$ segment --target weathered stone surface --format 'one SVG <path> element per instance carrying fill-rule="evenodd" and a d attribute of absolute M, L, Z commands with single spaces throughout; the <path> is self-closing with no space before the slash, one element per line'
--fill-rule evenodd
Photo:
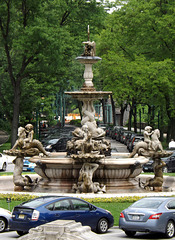
<path fill-rule="evenodd" d="M 78 223 L 73 220 L 57 220 L 52 222 L 51 222 L 32 229 L 30 229 L 29 233 L 19 238 L 19 240 L 93 240 L 101 240 L 101 239 L 96 233 L 92 232 L 89 226 L 82 226 L 81 223 Z"/>

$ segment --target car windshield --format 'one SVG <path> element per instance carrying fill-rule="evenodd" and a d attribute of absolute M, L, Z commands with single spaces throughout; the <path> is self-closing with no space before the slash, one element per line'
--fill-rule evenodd
<path fill-rule="evenodd" d="M 58 199 L 58 197 L 49 197 L 45 198 L 39 198 L 31 200 L 27 202 L 21 204 L 21 206 L 26 207 L 36 208 L 42 205 L 43 204 L 49 202 L 47 201 L 51 201 L 55 199 Z"/>
<path fill-rule="evenodd" d="M 164 200 L 158 199 L 143 199 L 139 201 L 138 201 L 131 205 L 131 207 L 136 208 L 145 208 L 154 209 L 158 208 L 163 201 Z"/>
<path fill-rule="evenodd" d="M 57 139 L 52 139 L 48 141 L 48 144 L 54 144 L 59 140 Z"/>

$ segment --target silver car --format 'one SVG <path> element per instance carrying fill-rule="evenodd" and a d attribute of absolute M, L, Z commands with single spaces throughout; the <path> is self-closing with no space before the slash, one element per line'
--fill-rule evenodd
<path fill-rule="evenodd" d="M 0 232 L 6 231 L 4 230 L 7 229 L 9 225 L 9 221 L 12 216 L 10 211 L 6 210 L 7 209 L 0 208 Z"/>
<path fill-rule="evenodd" d="M 129 207 L 121 212 L 119 222 L 119 228 L 125 231 L 126 235 L 130 237 L 133 237 L 136 233 L 137 232 L 155 232 L 164 233 L 166 237 L 171 238 L 174 236 L 175 230 L 175 197 L 146 197 L 134 203 Z"/>

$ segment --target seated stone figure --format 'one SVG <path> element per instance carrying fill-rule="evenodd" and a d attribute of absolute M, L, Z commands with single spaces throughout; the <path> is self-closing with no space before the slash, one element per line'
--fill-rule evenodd
<path fill-rule="evenodd" d="M 47 156 L 48 154 L 45 150 L 40 141 L 35 139 L 33 139 L 33 126 L 30 124 L 26 125 L 27 128 L 19 127 L 18 130 L 18 138 L 15 143 L 12 149 L 6 151 L 7 154 L 16 155 L 22 155 L 27 156 L 25 155 L 32 156 L 40 154 L 38 153 L 40 152 Z"/>

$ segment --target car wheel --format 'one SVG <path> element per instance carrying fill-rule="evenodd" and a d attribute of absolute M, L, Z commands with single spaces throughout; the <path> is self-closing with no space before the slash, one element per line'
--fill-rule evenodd
<path fill-rule="evenodd" d="M 6 163 L 3 163 L 2 170 L 5 171 L 6 171 L 7 165 Z"/>
<path fill-rule="evenodd" d="M 164 173 L 168 173 L 168 169 L 165 165 L 165 168 L 164 166 L 162 170 L 163 172 Z"/>
<path fill-rule="evenodd" d="M 125 233 L 128 237 L 132 237 L 135 236 L 136 232 L 137 231 L 125 231 Z"/>
<path fill-rule="evenodd" d="M 174 222 L 170 220 L 171 221 L 168 221 L 165 232 L 166 237 L 168 238 L 172 238 L 174 236 L 175 230 Z"/>
<path fill-rule="evenodd" d="M 57 152 L 54 148 L 52 151 L 53 152 Z"/>
<path fill-rule="evenodd" d="M 21 236 L 22 236 L 28 233 L 29 232 L 20 231 L 16 231 L 20 237 Z"/>
<path fill-rule="evenodd" d="M 5 228 L 6 230 L 7 224 L 7 223 L 5 219 L 1 217 L 0 218 L 0 232 L 4 232 Z"/>
<path fill-rule="evenodd" d="M 106 233 L 108 229 L 108 223 L 107 219 L 103 218 L 101 219 L 100 219 L 98 223 L 97 228 L 98 233 Z"/>

